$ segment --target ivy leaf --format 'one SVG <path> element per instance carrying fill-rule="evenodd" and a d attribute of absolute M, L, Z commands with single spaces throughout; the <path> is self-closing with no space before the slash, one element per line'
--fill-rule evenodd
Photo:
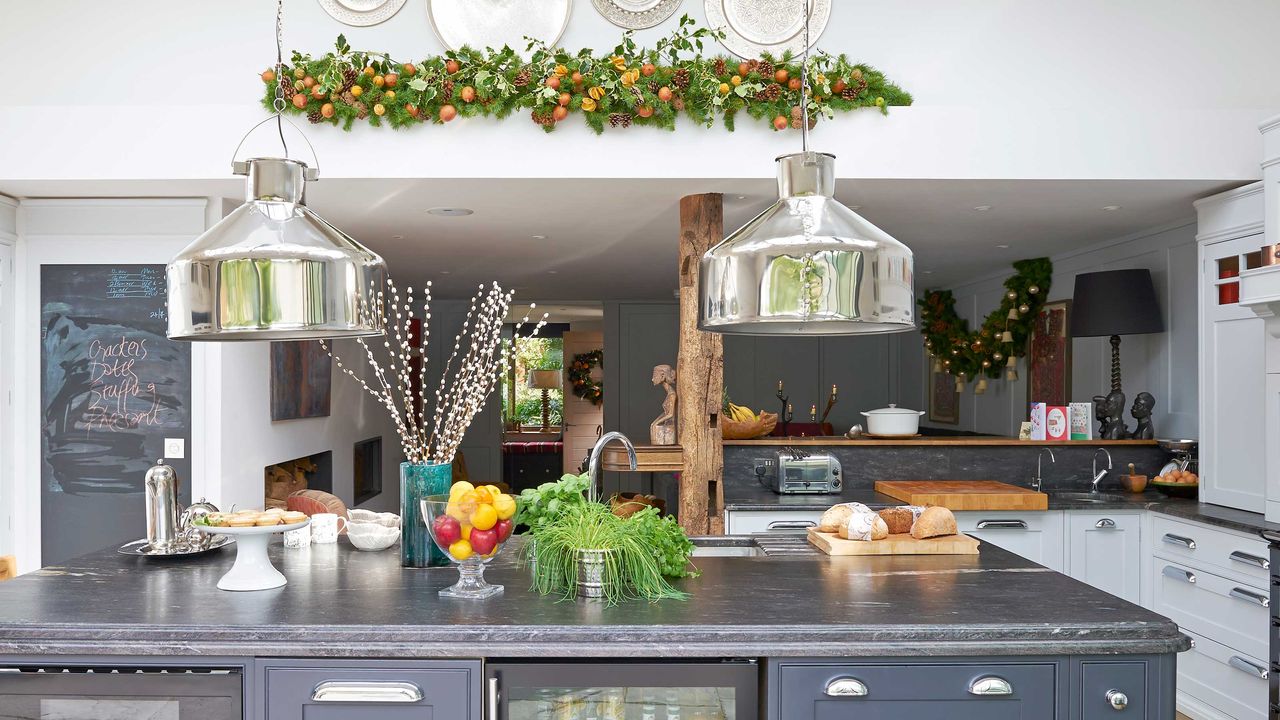
<path fill-rule="evenodd" d="M 430 85 L 421 77 L 417 77 L 409 82 L 409 87 L 414 90 L 421 92 L 426 90 Z"/>

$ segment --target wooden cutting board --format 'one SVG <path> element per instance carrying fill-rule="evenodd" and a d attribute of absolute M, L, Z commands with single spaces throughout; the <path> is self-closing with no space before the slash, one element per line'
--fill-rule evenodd
<path fill-rule="evenodd" d="M 917 539 L 908 534 L 892 534 L 882 540 L 870 541 L 853 541 L 840 538 L 838 534 L 821 532 L 813 528 L 808 528 L 808 541 L 827 555 L 923 555 L 927 554 L 948 555 L 978 555 L 979 540 L 962 534 L 923 539 Z"/>
<path fill-rule="evenodd" d="M 948 481 L 894 480 L 875 482 L 875 490 L 911 505 L 936 505 L 956 511 L 975 510 L 1047 510 L 1048 496 L 1043 493 L 1001 482 L 982 480 Z"/>

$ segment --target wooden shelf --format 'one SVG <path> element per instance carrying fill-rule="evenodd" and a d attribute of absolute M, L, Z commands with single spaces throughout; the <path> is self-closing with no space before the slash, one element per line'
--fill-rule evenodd
<path fill-rule="evenodd" d="M 1015 438 L 991 437 L 927 437 L 896 439 L 851 439 L 839 436 L 831 437 L 773 437 L 749 440 L 726 440 L 722 443 L 727 446 L 939 446 L 1153 446 L 1158 443 L 1154 440 L 1099 440 L 1043 441 L 1019 440 Z"/>
<path fill-rule="evenodd" d="M 602 466 L 605 471 L 628 472 L 678 472 L 683 470 L 683 449 L 679 446 L 636 445 L 637 467 L 634 471 L 630 469 L 628 455 L 624 448 L 616 444 L 605 448 L 602 457 Z"/>

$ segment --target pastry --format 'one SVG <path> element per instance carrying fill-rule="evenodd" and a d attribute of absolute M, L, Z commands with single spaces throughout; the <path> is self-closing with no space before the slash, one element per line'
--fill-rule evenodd
<path fill-rule="evenodd" d="M 298 511 L 287 511 L 283 513 L 282 517 L 285 524 L 294 524 L 303 522 L 307 519 L 307 515 L 305 513 Z"/>
<path fill-rule="evenodd" d="M 233 527 L 251 527 L 255 525 L 255 516 L 246 514 L 236 513 L 227 519 L 226 526 Z"/>
<path fill-rule="evenodd" d="M 274 526 L 280 524 L 280 516 L 275 514 L 267 513 L 260 513 L 254 517 L 256 527 L 257 526 Z"/>
<path fill-rule="evenodd" d="M 900 506 L 882 509 L 877 513 L 887 523 L 889 534 L 902 534 L 909 533 L 916 520 L 925 508 L 921 506 Z"/>
<path fill-rule="evenodd" d="M 911 528 L 911 536 L 920 539 L 957 534 L 957 524 L 953 513 L 947 508 L 932 506 L 924 510 Z"/>

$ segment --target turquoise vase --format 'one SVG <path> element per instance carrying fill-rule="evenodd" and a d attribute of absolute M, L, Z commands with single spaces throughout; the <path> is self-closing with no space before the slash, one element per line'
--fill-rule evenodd
<path fill-rule="evenodd" d="M 448 558 L 435 544 L 431 538 L 423 514 L 420 501 L 428 496 L 448 493 L 452 482 L 452 466 L 448 464 L 420 464 L 403 462 L 400 466 L 401 523 L 402 527 L 401 550 L 401 566 L 418 568 L 448 566 L 450 562 Z"/>

